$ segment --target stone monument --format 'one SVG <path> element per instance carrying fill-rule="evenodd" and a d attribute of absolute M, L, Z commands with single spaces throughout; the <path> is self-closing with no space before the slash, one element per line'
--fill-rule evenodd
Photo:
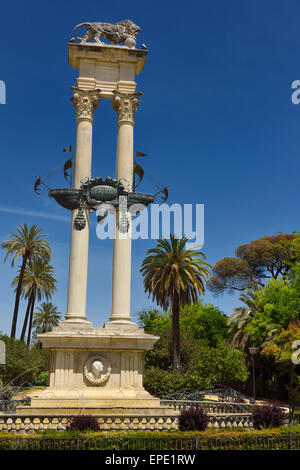
<path fill-rule="evenodd" d="M 127 214 L 127 227 L 122 229 L 118 221 L 119 206 L 118 199 L 121 194 L 128 196 L 128 203 L 141 202 L 146 205 L 154 200 L 153 196 L 132 192 L 133 168 L 133 137 L 135 117 L 141 93 L 136 91 L 135 76 L 143 70 L 148 51 L 145 45 L 142 50 L 136 48 L 136 36 L 140 29 L 130 19 L 113 25 L 106 23 L 83 23 L 75 27 L 74 37 L 68 43 L 68 63 L 79 72 L 76 86 L 72 87 L 73 95 L 72 100 L 76 115 L 77 128 L 73 188 L 51 190 L 50 195 L 60 204 L 72 212 L 67 311 L 64 320 L 50 332 L 38 336 L 44 348 L 50 349 L 50 380 L 48 389 L 37 398 L 32 398 L 31 407 L 18 407 L 18 414 L 44 415 L 89 413 L 100 416 L 117 414 L 126 415 L 136 414 L 162 416 L 171 413 L 169 408 L 160 406 L 159 399 L 152 397 L 143 387 L 144 353 L 153 347 L 158 338 L 147 334 L 132 321 L 130 313 L 131 249 L 130 224 L 130 214 Z M 94 328 L 87 318 L 86 309 L 86 300 L 90 211 L 107 199 L 116 207 L 113 257 L 112 300 L 110 320 L 105 323 L 103 328 Z M 101 98 L 111 100 L 113 110 L 117 113 L 117 128 L 116 173 L 115 178 L 91 178 L 92 140 L 94 113 Z M 78 38 L 77 29 L 87 27 L 83 38 Z M 101 43 L 100 38 L 110 39 L 110 44 Z"/>

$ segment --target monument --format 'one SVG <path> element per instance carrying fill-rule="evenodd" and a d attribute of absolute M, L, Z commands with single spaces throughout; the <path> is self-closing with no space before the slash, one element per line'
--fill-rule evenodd
<path fill-rule="evenodd" d="M 72 87 L 73 95 L 71 99 L 75 108 L 77 128 L 73 188 L 51 190 L 49 194 L 63 207 L 72 211 L 67 310 L 65 317 L 51 332 L 39 335 L 43 348 L 50 349 L 50 380 L 48 389 L 37 398 L 32 398 L 31 407 L 18 407 L 18 414 L 32 415 L 77 414 L 81 412 L 103 416 L 107 414 L 161 416 L 173 414 L 169 408 L 161 406 L 159 399 L 151 396 L 143 387 L 144 353 L 153 347 L 158 338 L 147 334 L 132 321 L 130 313 L 131 248 L 130 225 L 131 215 L 127 211 L 125 225 L 120 223 L 120 196 L 127 197 L 128 208 L 135 203 L 146 205 L 154 201 L 153 195 L 132 192 L 133 168 L 133 138 L 135 117 L 141 93 L 136 91 L 135 77 L 143 70 L 148 51 L 145 45 L 141 50 L 136 48 L 136 36 L 140 29 L 130 19 L 113 25 L 105 23 L 83 23 L 75 27 L 74 37 L 68 43 L 68 63 L 79 72 L 76 86 Z M 113 256 L 112 299 L 111 316 L 102 328 L 95 328 L 87 318 L 86 307 L 89 231 L 89 216 L 100 204 L 108 202 L 116 208 Z M 91 177 L 93 116 L 101 99 L 110 99 L 117 118 L 116 178 Z M 87 27 L 83 38 L 78 38 L 77 29 Z M 110 40 L 110 44 L 101 43 L 101 37 Z"/>

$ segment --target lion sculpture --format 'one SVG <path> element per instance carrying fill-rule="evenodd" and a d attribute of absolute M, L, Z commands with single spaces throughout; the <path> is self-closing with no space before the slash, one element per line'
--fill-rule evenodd
<path fill-rule="evenodd" d="M 141 29 L 130 20 L 125 20 L 114 24 L 97 22 L 92 23 L 88 22 L 78 24 L 74 29 L 74 37 L 84 43 L 89 42 L 93 40 L 99 44 L 105 44 L 99 40 L 103 38 L 110 40 L 109 41 L 113 44 L 124 42 L 126 46 L 134 48 L 136 44 L 136 37 L 140 30 Z M 77 29 L 84 26 L 87 26 L 87 30 L 83 38 L 78 37 L 76 33 Z"/>

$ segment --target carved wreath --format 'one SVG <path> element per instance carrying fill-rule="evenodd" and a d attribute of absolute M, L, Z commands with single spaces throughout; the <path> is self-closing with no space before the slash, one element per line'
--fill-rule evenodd
<path fill-rule="evenodd" d="M 85 362 L 83 370 L 83 374 L 87 381 L 95 385 L 101 385 L 107 381 L 111 373 L 111 366 L 109 362 L 104 357 L 96 355 L 90 358 Z M 106 373 L 102 375 L 102 371 L 106 368 Z"/>

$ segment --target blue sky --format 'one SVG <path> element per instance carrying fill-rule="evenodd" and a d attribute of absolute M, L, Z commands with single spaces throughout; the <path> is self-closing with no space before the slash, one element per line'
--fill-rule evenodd
<path fill-rule="evenodd" d="M 145 43 L 150 50 L 144 71 L 137 77 L 138 91 L 142 91 L 141 105 L 136 115 L 135 148 L 152 156 L 143 161 L 146 169 L 159 180 L 170 185 L 170 203 L 205 203 L 205 242 L 203 250 L 210 265 L 226 256 L 233 256 L 236 247 L 265 235 L 299 230 L 299 191 L 300 107 L 291 103 L 291 83 L 300 78 L 300 41 L 299 28 L 300 6 L 298 1 L 240 0 L 142 2 L 133 1 L 87 2 L 53 1 L 6 2 L 1 11 L 1 56 L 0 79 L 5 81 L 7 89 L 7 105 L 0 105 L 1 164 L 0 239 L 4 241 L 17 225 L 38 223 L 47 234 L 53 251 L 53 262 L 58 282 L 58 290 L 54 299 L 61 312 L 65 312 L 66 304 L 70 227 L 70 215 L 48 198 L 45 190 L 39 198 L 33 192 L 34 175 L 42 173 L 62 163 L 66 155 L 61 152 L 62 148 L 75 143 L 75 115 L 69 98 L 78 73 L 67 64 L 67 42 L 73 35 L 73 26 L 84 21 L 103 21 L 114 22 L 129 18 L 142 27 L 137 44 Z M 97 240 L 93 219 L 90 240 L 87 314 L 95 326 L 100 326 L 109 318 L 111 293 L 112 242 Z M 93 149 L 93 175 L 115 175 L 116 116 L 108 101 L 103 100 L 95 114 Z M 132 314 L 152 304 L 144 293 L 139 270 L 146 250 L 153 245 L 153 241 L 138 240 L 134 242 L 132 280 Z M 8 263 L 0 265 L 0 330 L 9 332 L 13 307 L 13 298 L 10 284 L 17 271 Z M 240 302 L 232 294 L 215 298 L 207 292 L 204 302 L 212 302 L 229 315 Z M 65 183 L 60 173 L 49 180 L 50 187 L 63 187 Z M 19 324 L 21 328 L 25 307 L 22 303 Z M 143 190 L 151 192 L 151 187 L 146 181 Z"/>

